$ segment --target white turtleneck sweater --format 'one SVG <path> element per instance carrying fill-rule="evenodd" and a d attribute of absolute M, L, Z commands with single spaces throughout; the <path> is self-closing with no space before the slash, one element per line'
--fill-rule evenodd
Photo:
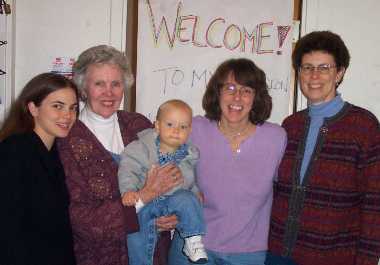
<path fill-rule="evenodd" d="M 82 110 L 79 115 L 79 120 L 83 122 L 96 137 L 104 147 L 108 151 L 115 154 L 119 154 L 123 151 L 124 147 L 119 124 L 117 114 L 116 112 L 109 117 L 105 118 L 95 113 L 86 105 Z"/>

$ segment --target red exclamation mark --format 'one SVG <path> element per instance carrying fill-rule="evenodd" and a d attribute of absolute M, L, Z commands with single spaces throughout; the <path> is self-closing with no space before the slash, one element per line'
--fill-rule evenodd
<path fill-rule="evenodd" d="M 277 55 L 281 55 L 282 53 L 282 47 L 289 32 L 291 28 L 291 26 L 277 26 L 278 32 L 278 36 L 279 50 L 277 51 Z"/>

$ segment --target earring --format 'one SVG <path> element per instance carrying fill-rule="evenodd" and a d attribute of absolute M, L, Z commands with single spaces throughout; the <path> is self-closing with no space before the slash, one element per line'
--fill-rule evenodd
<path fill-rule="evenodd" d="M 87 98 L 86 92 L 82 91 L 81 90 L 79 94 L 81 94 L 79 96 L 81 101 L 86 102 Z"/>

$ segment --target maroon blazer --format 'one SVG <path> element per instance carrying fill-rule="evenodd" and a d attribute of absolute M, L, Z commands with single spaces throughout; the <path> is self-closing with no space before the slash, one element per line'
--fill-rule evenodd
<path fill-rule="evenodd" d="M 287 133 L 288 141 L 284 156 L 278 170 L 278 181 L 275 185 L 269 236 L 269 251 L 275 254 L 289 256 L 299 265 L 378 265 L 380 250 L 380 139 L 379 123 L 374 115 L 365 109 L 346 103 L 342 109 L 335 115 L 325 120 L 319 132 L 315 148 L 301 186 L 300 181 L 300 173 L 310 120 L 307 111 L 298 112 L 289 117 L 282 123 Z"/>
<path fill-rule="evenodd" d="M 124 207 L 121 203 L 121 198 L 118 187 L 117 178 L 118 166 L 109 153 L 85 125 L 79 119 L 74 125 L 67 137 L 58 141 L 58 147 L 66 176 L 66 181 L 70 195 L 71 203 L 69 208 L 74 238 L 74 248 L 78 265 L 128 265 L 128 258 L 126 244 L 126 233 L 138 231 L 138 220 L 134 207 Z M 138 132 L 152 126 L 151 122 L 141 114 L 118 111 L 118 117 L 122 138 L 125 145 L 136 139 Z M 169 233 L 165 233 L 157 245 L 154 265 L 166 265 L 167 253 L 170 241 Z"/>

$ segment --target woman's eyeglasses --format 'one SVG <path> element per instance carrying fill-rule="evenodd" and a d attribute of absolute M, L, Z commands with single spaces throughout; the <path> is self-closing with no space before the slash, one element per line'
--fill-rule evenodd
<path fill-rule="evenodd" d="M 310 74 L 315 72 L 319 74 L 328 74 L 332 68 L 336 68 L 336 66 L 335 65 L 325 64 L 321 64 L 317 66 L 314 66 L 310 64 L 303 64 L 305 65 L 301 65 L 299 69 L 300 73 L 301 73 L 305 75 L 310 75 Z"/>
<path fill-rule="evenodd" d="M 236 93 L 240 93 L 238 94 L 242 97 L 249 97 L 253 95 L 255 90 L 250 87 L 244 86 L 240 86 L 240 87 L 234 84 L 226 83 L 225 85 L 224 83 L 221 89 L 221 92 L 226 95 L 236 95 Z"/>

